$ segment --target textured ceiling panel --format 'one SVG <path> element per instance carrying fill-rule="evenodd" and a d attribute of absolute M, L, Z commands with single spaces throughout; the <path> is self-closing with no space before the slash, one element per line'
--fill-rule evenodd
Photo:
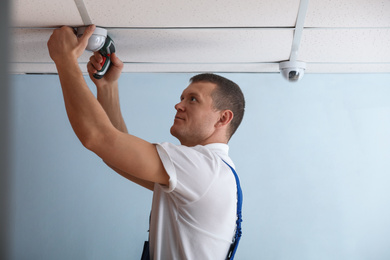
<path fill-rule="evenodd" d="M 49 55 L 47 48 L 47 43 L 52 33 L 52 29 L 11 29 L 12 35 L 12 39 L 14 43 L 11 47 L 12 47 L 12 53 L 11 58 L 12 62 L 52 62 Z"/>
<path fill-rule="evenodd" d="M 320 0 L 310 0 L 309 3 L 308 10 L 305 22 L 305 27 L 390 27 L 390 0 L 326 0 L 328 1 Z"/>
<path fill-rule="evenodd" d="M 137 1 L 121 0 L 115 1 L 115 4 L 107 4 L 107 1 L 101 0 L 84 0 L 93 23 L 103 26 L 110 27 L 254 27 L 291 27 L 295 25 L 296 18 L 300 0 L 292 0 L 286 1 L 280 0 L 276 1 L 262 0 L 247 0 L 243 1 L 229 0 L 220 1 L 216 0 L 174 1 L 161 1 L 149 0 Z"/>
<path fill-rule="evenodd" d="M 353 63 L 307 63 L 306 73 L 390 73 L 390 63 L 377 64 L 375 63 L 363 63 L 359 64 Z"/>
<path fill-rule="evenodd" d="M 257 62 L 267 62 L 288 59 L 293 35 L 293 29 L 173 29 L 169 30 L 149 29 L 116 29 L 109 30 L 109 34 L 115 41 L 118 56 L 125 62 L 148 62 L 181 63 L 221 63 L 230 62 L 234 63 Z M 53 31 L 49 29 L 13 29 L 13 35 L 16 45 L 14 46 L 13 59 L 14 62 L 51 62 L 47 49 L 46 43 Z M 88 61 L 90 53 L 85 53 L 80 59 L 80 61 Z M 279 49 L 278 52 L 271 51 L 275 48 Z"/>
<path fill-rule="evenodd" d="M 75 26 L 82 25 L 83 23 L 75 3 L 73 0 L 41 0 L 37 1 L 25 0 L 11 0 L 12 8 L 12 13 L 11 17 L 13 26 L 18 27 L 57 27 L 63 25 Z"/>
<path fill-rule="evenodd" d="M 160 30 L 150 30 L 138 29 L 136 30 L 110 30 L 109 32 L 118 44 L 118 55 L 123 56 L 124 60 L 130 62 L 163 62 L 170 63 L 174 62 L 185 63 L 198 63 L 251 62 L 271 62 L 271 61 L 288 59 L 290 52 L 291 44 L 293 37 L 293 29 L 182 29 Z M 272 51 L 277 48 L 278 52 Z"/>
<path fill-rule="evenodd" d="M 124 66 L 123 72 L 200 72 L 224 72 L 263 73 L 279 73 L 279 63 L 252 63 L 230 64 L 172 64 L 150 63 L 125 63 Z M 306 73 L 390 73 L 390 63 L 379 64 L 371 63 L 366 64 L 344 63 L 307 63 Z M 57 73 L 54 63 L 11 63 L 10 72 L 15 74 L 34 73 L 44 74 L 51 73 Z M 87 74 L 86 63 L 80 63 L 80 67 L 84 74 Z"/>
<path fill-rule="evenodd" d="M 293 41 L 294 28 L 298 15 L 300 0 L 247 0 L 243 1 L 227 0 L 199 0 L 195 1 L 177 0 L 119 0 L 110 2 L 99 0 L 14 0 L 11 14 L 13 26 L 11 71 L 15 73 L 56 73 L 55 67 L 49 56 L 46 43 L 52 32 L 52 28 L 63 25 L 80 26 L 90 18 L 93 23 L 109 29 L 109 33 L 115 41 L 118 55 L 125 63 L 125 72 L 278 72 L 278 62 L 289 59 Z M 308 6 L 301 40 L 296 43 L 298 59 L 307 62 L 307 73 L 315 73 L 390 72 L 390 0 L 308 0 Z M 87 52 L 80 59 L 83 70 L 91 54 Z"/>
<path fill-rule="evenodd" d="M 125 63 L 124 66 L 123 72 L 195 72 L 238 72 L 236 71 L 252 73 L 255 72 L 257 73 L 262 72 L 279 72 L 279 67 L 278 63 L 251 63 L 229 64 L 173 64 L 151 63 Z M 57 73 L 56 66 L 52 63 L 11 63 L 10 72 L 16 74 L 28 73 L 32 74 L 36 73 L 41 74 L 52 74 Z M 84 74 L 87 74 L 86 63 L 81 62 L 80 67 Z"/>
<path fill-rule="evenodd" d="M 345 29 L 306 29 L 303 33 L 299 56 L 299 59 L 308 62 L 390 62 L 390 29 L 355 29 L 351 30 Z"/>

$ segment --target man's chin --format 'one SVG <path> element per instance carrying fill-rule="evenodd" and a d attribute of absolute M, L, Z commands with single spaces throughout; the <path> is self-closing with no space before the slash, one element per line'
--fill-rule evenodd
<path fill-rule="evenodd" d="M 174 124 L 170 129 L 170 131 L 171 135 L 177 138 L 179 138 L 177 136 L 178 134 L 174 126 Z"/>
<path fill-rule="evenodd" d="M 182 140 L 182 135 L 179 129 L 176 128 L 175 125 L 173 125 L 170 130 L 171 135 L 175 137 L 180 141 Z"/>

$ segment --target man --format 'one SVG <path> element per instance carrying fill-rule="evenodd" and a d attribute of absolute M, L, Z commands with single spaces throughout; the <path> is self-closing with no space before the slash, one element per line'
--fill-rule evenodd
<path fill-rule="evenodd" d="M 152 144 L 128 133 L 120 111 L 118 93 L 118 80 L 124 65 L 114 53 L 111 58 L 112 66 L 105 76 L 99 80 L 94 79 L 91 75 L 101 68 L 100 62 L 102 58 L 97 52 L 91 57 L 87 67 L 92 80 L 97 85 L 97 100 L 89 89 L 78 66 L 77 58 L 83 53 L 95 27 L 91 25 L 78 40 L 71 27 L 63 27 L 54 31 L 48 42 L 49 53 L 56 65 L 62 88 L 67 114 L 74 131 L 84 146 L 98 155 L 112 168 L 126 178 L 154 192 L 150 225 L 150 249 L 151 259 L 225 259 L 234 235 L 236 224 L 237 189 L 234 175 L 225 162 L 234 167 L 233 163 L 228 156 L 228 142 L 242 120 L 245 103 L 242 92 L 236 84 L 222 77 L 211 74 L 203 74 L 193 77 L 190 85 L 183 91 L 179 103 L 174 106 L 177 111 L 170 133 L 180 140 L 181 146 L 168 143 Z"/>

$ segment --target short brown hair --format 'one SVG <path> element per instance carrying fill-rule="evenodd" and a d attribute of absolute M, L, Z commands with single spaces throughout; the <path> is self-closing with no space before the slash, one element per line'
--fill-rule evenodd
<path fill-rule="evenodd" d="M 245 99 L 243 94 L 240 88 L 237 84 L 230 80 L 221 76 L 214 74 L 208 73 L 204 73 L 192 77 L 190 80 L 191 83 L 202 82 L 202 81 L 216 84 L 217 88 L 213 91 L 212 95 L 213 103 L 214 107 L 218 110 L 225 110 L 227 109 L 233 111 L 233 118 L 231 122 L 228 137 L 229 140 L 233 134 L 234 134 L 241 123 L 244 114 L 245 108 Z"/>

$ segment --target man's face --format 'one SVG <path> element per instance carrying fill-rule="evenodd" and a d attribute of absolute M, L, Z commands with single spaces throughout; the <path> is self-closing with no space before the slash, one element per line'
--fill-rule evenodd
<path fill-rule="evenodd" d="M 207 82 L 197 82 L 189 85 L 183 92 L 181 96 L 181 101 L 174 106 L 177 111 L 171 130 L 172 135 L 179 139 L 182 145 L 193 146 L 200 144 L 206 144 L 209 139 L 215 131 L 215 126 L 219 119 L 220 114 L 213 106 L 213 101 L 211 95 L 216 86 L 215 84 Z"/>

